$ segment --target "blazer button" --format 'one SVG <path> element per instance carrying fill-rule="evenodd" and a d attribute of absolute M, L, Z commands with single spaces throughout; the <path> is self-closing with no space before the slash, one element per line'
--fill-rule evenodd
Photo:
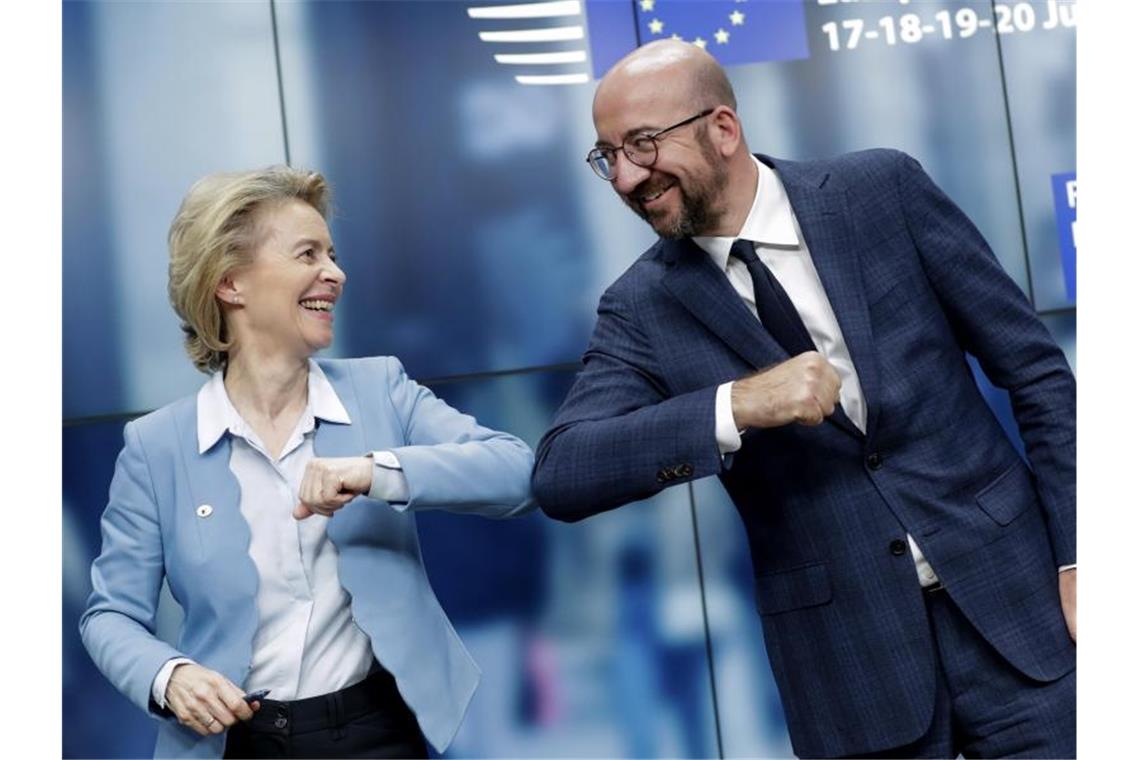
<path fill-rule="evenodd" d="M 692 475 L 693 469 L 691 465 L 687 463 L 674 467 L 674 474 L 678 477 L 688 477 Z"/>
<path fill-rule="evenodd" d="M 896 539 L 890 542 L 889 548 L 892 554 L 896 556 L 901 556 L 905 554 L 907 549 L 907 545 L 905 541 L 900 539 Z"/>
<path fill-rule="evenodd" d="M 671 476 L 671 473 L 664 469 L 658 471 L 656 478 L 659 483 L 665 483 L 669 481 Z"/>
<path fill-rule="evenodd" d="M 882 457 L 877 451 L 867 455 L 866 462 L 867 467 L 872 470 L 877 470 L 881 468 L 882 464 Z"/>

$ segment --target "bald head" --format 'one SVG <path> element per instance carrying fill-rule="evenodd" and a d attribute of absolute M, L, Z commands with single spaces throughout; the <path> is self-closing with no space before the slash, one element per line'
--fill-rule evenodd
<path fill-rule="evenodd" d="M 664 39 L 638 48 L 616 63 L 598 84 L 593 103 L 593 116 L 597 137 L 595 149 L 608 163 L 611 186 L 624 202 L 664 237 L 675 238 L 706 234 L 736 234 L 750 207 L 756 184 L 756 171 L 735 112 L 736 101 L 727 76 L 713 56 L 693 44 Z"/>
<path fill-rule="evenodd" d="M 736 100 L 730 83 L 723 69 L 712 55 L 696 45 L 677 40 L 667 39 L 650 43 L 634 50 L 617 62 L 602 79 L 595 94 L 594 108 L 596 114 L 599 100 L 615 96 L 621 99 L 641 90 L 648 97 L 665 97 L 704 108 L 723 105 L 736 110 Z"/>

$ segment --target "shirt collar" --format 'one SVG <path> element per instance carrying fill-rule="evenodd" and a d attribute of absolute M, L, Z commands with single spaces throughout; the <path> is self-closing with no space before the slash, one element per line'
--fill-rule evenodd
<path fill-rule="evenodd" d="M 784 189 L 775 171 L 760 161 L 754 156 L 750 156 L 758 170 L 757 185 L 752 205 L 739 233 L 733 237 L 692 237 L 693 242 L 708 254 L 722 271 L 726 271 L 732 243 L 737 239 L 744 239 L 765 245 L 782 246 L 799 246 L 799 241 L 795 228 L 791 206 Z"/>
<path fill-rule="evenodd" d="M 228 431 L 237 435 L 246 436 L 247 425 L 232 404 L 225 389 L 222 371 L 217 371 L 199 391 L 197 398 L 197 429 L 199 453 L 205 453 Z M 316 362 L 309 358 L 308 391 L 308 404 L 303 416 L 335 423 L 350 424 L 351 419 L 330 382 Z M 312 429 L 311 423 L 307 428 Z"/>

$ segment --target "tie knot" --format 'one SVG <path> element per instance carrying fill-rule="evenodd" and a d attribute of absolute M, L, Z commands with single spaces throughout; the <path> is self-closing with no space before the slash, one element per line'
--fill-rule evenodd
<path fill-rule="evenodd" d="M 743 239 L 738 239 L 733 242 L 730 251 L 730 256 L 738 258 L 746 264 L 750 264 L 760 259 L 755 251 L 754 242 Z"/>

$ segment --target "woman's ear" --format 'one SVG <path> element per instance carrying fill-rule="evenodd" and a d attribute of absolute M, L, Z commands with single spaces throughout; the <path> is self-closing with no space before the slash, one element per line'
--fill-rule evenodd
<path fill-rule="evenodd" d="M 243 299 L 240 290 L 231 275 L 226 275 L 219 283 L 215 291 L 216 297 L 224 303 L 234 306 L 243 304 Z"/>

